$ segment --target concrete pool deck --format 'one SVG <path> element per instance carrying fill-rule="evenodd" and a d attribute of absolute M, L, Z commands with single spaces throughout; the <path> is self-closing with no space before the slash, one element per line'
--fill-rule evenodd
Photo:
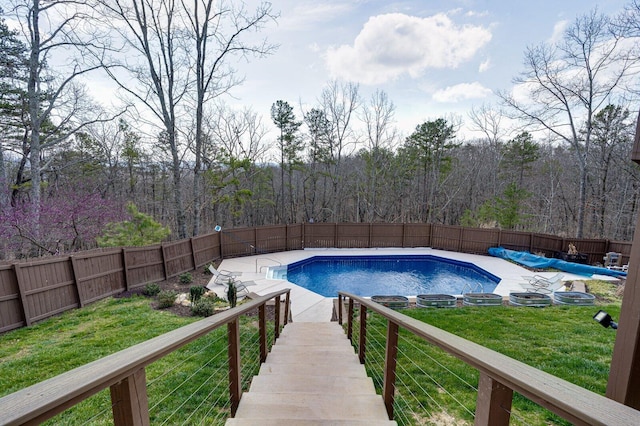
<path fill-rule="evenodd" d="M 325 255 L 355 256 L 372 255 L 431 255 L 471 263 L 502 279 L 493 292 L 505 297 L 511 292 L 522 292 L 523 276 L 540 275 L 546 277 L 552 277 L 556 272 L 541 272 L 533 273 L 528 269 L 496 257 L 470 254 L 426 248 L 382 248 L 360 249 L 330 249 L 310 249 L 272 253 L 223 260 L 218 269 L 243 273 L 238 278 L 244 282 L 249 282 L 249 291 L 262 295 L 286 288 L 291 288 L 291 307 L 293 320 L 297 322 L 323 322 L 331 320 L 333 309 L 333 298 L 327 298 L 283 279 L 271 279 L 266 277 L 268 267 L 286 265 L 311 257 Z M 564 273 L 563 281 L 584 280 L 590 277 L 567 273 Z M 592 278 L 608 280 L 616 280 L 615 278 L 597 275 Z M 223 292 L 224 286 L 213 286 L 212 291 Z"/>

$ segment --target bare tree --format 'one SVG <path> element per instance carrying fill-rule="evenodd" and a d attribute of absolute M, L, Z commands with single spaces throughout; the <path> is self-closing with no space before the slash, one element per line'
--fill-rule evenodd
<path fill-rule="evenodd" d="M 380 183 L 386 181 L 386 176 L 390 173 L 389 166 L 389 153 L 395 146 L 398 141 L 397 129 L 393 127 L 395 111 L 395 106 L 384 91 L 378 91 L 373 94 L 368 102 L 363 105 L 361 121 L 365 124 L 367 148 L 361 155 L 365 162 L 365 183 L 366 187 L 363 194 L 366 214 L 366 221 L 372 222 L 381 217 L 378 199 L 382 197 L 381 191 L 386 190 Z"/>
<path fill-rule="evenodd" d="M 330 137 L 330 157 L 328 165 L 329 175 L 332 180 L 333 189 L 331 210 L 331 220 L 336 221 L 341 214 L 345 206 L 342 199 L 343 195 L 343 186 L 344 176 L 340 175 L 342 160 L 351 153 L 347 149 L 355 150 L 356 139 L 352 126 L 352 121 L 355 117 L 355 113 L 360 104 L 359 85 L 352 83 L 346 83 L 340 84 L 336 81 L 332 81 L 322 92 L 320 102 L 326 117 L 329 121 L 331 130 Z"/>
<path fill-rule="evenodd" d="M 502 93 L 501 98 L 514 114 L 515 118 L 523 120 L 531 126 L 530 131 L 547 130 L 572 147 L 572 151 L 576 157 L 580 176 L 576 232 L 576 237 L 582 237 L 584 232 L 587 196 L 587 178 L 590 166 L 588 161 L 593 127 L 593 115 L 603 106 L 613 101 L 624 81 L 630 74 L 638 60 L 610 30 L 609 18 L 595 11 L 580 17 L 567 29 L 561 42 L 554 44 L 547 43 L 528 49 L 525 53 L 526 70 L 513 81 L 528 94 L 524 96 Z"/>
<path fill-rule="evenodd" d="M 183 47 L 183 29 L 180 25 L 180 11 L 176 0 L 100 0 L 111 32 L 118 35 L 126 47 L 123 51 L 101 62 L 110 76 L 124 92 L 146 108 L 148 112 L 162 123 L 162 137 L 158 140 L 169 148 L 174 188 L 173 197 L 178 237 L 184 239 L 187 235 L 186 218 L 183 197 L 182 170 L 182 149 L 179 144 L 178 123 L 180 110 L 189 82 L 189 69 Z"/>
<path fill-rule="evenodd" d="M 26 93 L 28 105 L 28 118 L 27 129 L 31 182 L 30 197 L 31 213 L 37 228 L 41 200 L 42 172 L 47 166 L 41 162 L 42 150 L 67 140 L 72 135 L 90 123 L 106 120 L 95 107 L 87 102 L 88 97 L 79 79 L 86 74 L 97 69 L 97 66 L 88 66 L 82 62 L 82 55 L 87 48 L 100 49 L 93 34 L 84 30 L 88 27 L 82 24 L 91 19 L 88 3 L 84 0 L 56 0 L 52 1 L 32 0 L 15 0 L 10 12 L 18 21 L 27 47 L 28 61 L 28 71 Z M 54 67 L 50 66 L 55 59 L 59 63 Z"/>
<path fill-rule="evenodd" d="M 272 52 L 276 47 L 268 44 L 263 40 L 253 43 L 245 41 L 249 32 L 260 30 L 268 21 L 277 18 L 272 12 L 271 4 L 266 2 L 261 3 L 252 14 L 248 13 L 244 5 L 231 1 L 203 0 L 181 0 L 193 49 L 187 49 L 192 66 L 195 71 L 195 155 L 193 185 L 194 212 L 193 235 L 198 235 L 200 231 L 200 213 L 202 209 L 202 190 L 201 186 L 202 154 L 204 133 L 203 126 L 204 110 L 206 102 L 219 96 L 242 82 L 234 70 L 227 61 L 232 55 L 247 58 L 251 56 L 261 57 Z"/>

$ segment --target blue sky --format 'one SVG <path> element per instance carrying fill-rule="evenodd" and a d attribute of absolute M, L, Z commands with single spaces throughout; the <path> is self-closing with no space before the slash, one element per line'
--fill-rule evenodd
<path fill-rule="evenodd" d="M 396 125 L 406 135 L 424 121 L 457 113 L 465 121 L 472 106 L 497 103 L 496 92 L 510 90 L 512 80 L 523 68 L 524 49 L 560 36 L 563 29 L 577 17 L 597 7 L 600 12 L 612 15 L 620 12 L 627 2 L 608 0 L 538 0 L 534 1 L 444 0 L 423 1 L 413 0 L 393 2 L 377 0 L 273 0 L 273 8 L 281 13 L 277 24 L 271 24 L 261 32 L 280 47 L 272 56 L 241 65 L 238 70 L 246 79 L 242 86 L 235 88 L 232 93 L 237 98 L 229 104 L 250 106 L 257 112 L 265 115 L 265 124 L 270 126 L 269 107 L 277 100 L 282 99 L 295 106 L 297 116 L 301 119 L 300 103 L 307 108 L 315 106 L 323 88 L 332 79 L 359 83 L 362 96 L 367 99 L 377 89 L 385 91 L 396 106 Z M 259 2 L 251 0 L 246 7 L 253 7 Z"/>

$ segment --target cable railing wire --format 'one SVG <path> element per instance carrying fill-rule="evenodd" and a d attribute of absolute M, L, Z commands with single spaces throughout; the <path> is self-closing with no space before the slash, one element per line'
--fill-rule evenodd
<path fill-rule="evenodd" d="M 474 413 L 470 410 L 449 391 L 446 386 L 436 380 L 434 376 L 427 372 L 406 353 L 399 344 L 398 353 L 402 355 L 406 361 L 418 369 L 420 373 L 428 378 L 440 389 L 450 397 L 469 414 L 474 418 Z M 429 398 L 441 408 L 442 407 L 428 392 L 415 378 L 414 374 L 411 374 L 401 363 L 399 366 L 412 380 Z M 436 362 L 437 365 L 441 367 L 453 376 L 461 380 L 466 386 L 469 383 L 461 379 L 460 379 L 458 375 L 452 373 L 450 369 L 446 368 L 440 363 Z M 409 340 L 403 339 L 405 343 L 410 344 Z M 418 347 L 415 345 L 410 345 L 414 348 Z M 473 388 L 477 393 L 477 388 L 471 387 Z M 430 359 L 434 359 L 431 356 Z"/>
<path fill-rule="evenodd" d="M 150 412 L 154 410 L 157 406 L 171 396 L 186 384 L 201 371 L 216 359 L 211 358 L 211 360 L 199 368 L 186 378 L 179 384 L 175 387 L 167 394 L 157 402 L 154 406 L 149 409 Z M 184 399 L 182 403 L 172 412 L 164 420 L 161 424 L 163 425 L 167 423 L 167 422 L 173 415 L 177 413 L 179 409 L 187 403 L 196 394 L 193 391 L 188 398 Z"/>
<path fill-rule="evenodd" d="M 207 402 L 213 393 L 219 387 L 213 387 L 206 396 L 202 399 L 198 405 L 192 412 L 184 421 L 183 424 L 189 424 L 192 417 L 198 412 L 205 402 Z M 210 374 L 208 378 L 197 388 L 195 392 L 199 391 L 204 385 L 208 383 L 222 371 L 227 372 L 226 367 L 221 366 Z M 220 399 L 225 393 L 221 392 L 221 396 L 217 399 Z M 212 404 L 212 408 L 218 405 L 214 403 Z M 205 416 L 202 418 L 204 419 L 207 417 Z"/>
<path fill-rule="evenodd" d="M 148 380 L 147 385 L 147 389 L 148 389 L 161 379 L 173 372 L 184 366 L 187 362 L 191 360 L 216 343 L 226 339 L 226 334 L 221 334 L 218 338 L 210 342 L 204 347 L 200 350 L 183 359 L 179 362 L 173 365 L 171 369 L 163 371 L 163 373 L 151 380 Z M 188 346 L 180 350 L 180 353 L 184 352 Z"/>

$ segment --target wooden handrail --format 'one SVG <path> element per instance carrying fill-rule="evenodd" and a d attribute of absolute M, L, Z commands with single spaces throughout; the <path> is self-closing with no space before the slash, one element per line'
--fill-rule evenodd
<path fill-rule="evenodd" d="M 583 388 L 480 345 L 385 307 L 368 299 L 344 292 L 339 292 L 340 299 L 349 297 L 349 304 L 355 301 L 386 318 L 392 331 L 396 327 L 401 327 L 430 343 L 440 348 L 478 370 L 482 379 L 480 385 L 487 386 L 491 397 L 502 398 L 502 408 L 510 411 L 510 396 L 507 398 L 509 406 L 504 406 L 505 396 L 510 394 L 500 389 L 502 387 L 518 392 L 530 400 L 551 411 L 574 424 L 593 425 L 640 425 L 640 411 L 634 409 Z M 385 395 L 388 389 L 393 389 L 394 383 L 384 383 Z M 483 399 L 483 407 L 492 406 L 494 401 Z M 385 382 L 388 374 L 390 378 L 395 379 L 395 373 L 387 372 L 385 366 Z M 491 424 L 506 424 L 501 422 L 496 423 L 496 417 L 482 417 L 493 420 Z M 347 321 L 353 321 L 353 315 L 348 315 Z M 387 348 L 387 353 L 393 353 L 394 349 Z M 488 390 L 483 387 L 479 394 Z"/>
<path fill-rule="evenodd" d="M 0 398 L 0 408 L 3 424 L 9 425 L 38 424 L 102 390 L 117 384 L 132 377 L 135 379 L 140 377 L 140 373 L 146 366 L 197 339 L 228 323 L 230 329 L 236 325 L 239 317 L 266 304 L 267 301 L 285 294 L 289 294 L 290 289 L 284 289 L 255 299 L 237 307 L 182 327 L 82 366 Z"/>

